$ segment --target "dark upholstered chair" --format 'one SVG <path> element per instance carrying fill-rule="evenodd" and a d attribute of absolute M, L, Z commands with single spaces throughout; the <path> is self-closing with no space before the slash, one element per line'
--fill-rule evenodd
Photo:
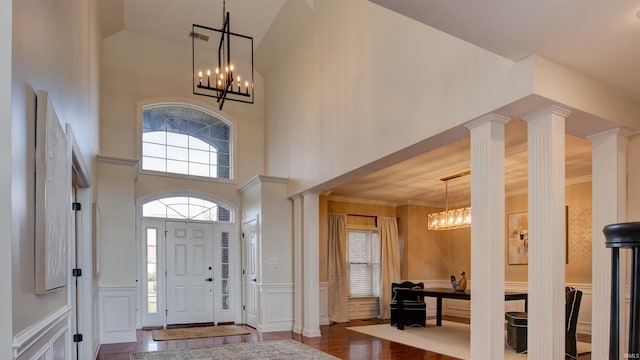
<path fill-rule="evenodd" d="M 426 304 L 421 295 L 417 294 L 409 298 L 405 298 L 403 301 L 405 316 L 404 320 L 405 322 L 405 326 L 415 326 L 426 327 Z M 405 281 L 401 283 L 392 283 L 391 290 L 390 317 L 390 322 L 391 326 L 396 326 L 398 321 L 398 315 L 396 295 L 396 288 L 406 288 L 410 289 L 412 288 L 423 289 L 424 285 L 422 282 L 418 283 L 413 283 L 409 281 Z"/>
<path fill-rule="evenodd" d="M 566 291 L 566 298 L 565 321 L 566 328 L 565 337 L 565 355 L 573 358 L 577 358 L 577 341 L 576 334 L 579 311 L 582 295 L 582 291 L 567 286 Z M 525 312 L 508 312 L 504 315 L 507 322 L 507 343 L 518 353 L 526 352 L 527 348 L 527 326 L 528 314 Z"/>

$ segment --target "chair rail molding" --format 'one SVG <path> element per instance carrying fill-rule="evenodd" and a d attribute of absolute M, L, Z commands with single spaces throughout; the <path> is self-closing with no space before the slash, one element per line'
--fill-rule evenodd
<path fill-rule="evenodd" d="M 49 354 L 54 350 L 54 345 L 59 346 L 59 337 L 69 333 L 71 307 L 66 305 L 18 333 L 13 339 L 13 359 L 30 358 L 38 358 L 38 356 Z M 68 350 L 66 347 L 66 341 L 62 341 L 66 357 Z"/>

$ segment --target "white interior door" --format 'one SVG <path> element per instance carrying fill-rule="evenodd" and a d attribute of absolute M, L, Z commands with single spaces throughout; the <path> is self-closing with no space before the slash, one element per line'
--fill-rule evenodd
<path fill-rule="evenodd" d="M 243 315 L 245 323 L 253 327 L 257 327 L 258 309 L 258 289 L 257 285 L 258 271 L 258 216 L 256 218 L 243 224 L 243 277 Z"/>
<path fill-rule="evenodd" d="M 212 225 L 203 223 L 173 222 L 167 221 L 166 226 L 166 241 L 167 247 L 166 251 L 167 311 L 167 324 L 182 324 L 214 322 L 213 309 L 213 250 Z"/>

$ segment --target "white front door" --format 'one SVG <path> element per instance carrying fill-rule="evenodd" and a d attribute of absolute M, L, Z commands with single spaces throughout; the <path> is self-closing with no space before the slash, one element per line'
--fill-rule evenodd
<path fill-rule="evenodd" d="M 258 295 L 257 277 L 258 273 L 258 217 L 243 224 L 243 277 L 243 286 L 244 290 L 243 307 L 243 313 L 244 321 L 248 326 L 257 327 Z"/>
<path fill-rule="evenodd" d="M 213 312 L 213 249 L 212 224 L 181 222 L 174 222 L 166 221 L 166 240 L 167 246 L 166 250 L 167 316 L 167 324 L 180 324 L 214 322 Z"/>

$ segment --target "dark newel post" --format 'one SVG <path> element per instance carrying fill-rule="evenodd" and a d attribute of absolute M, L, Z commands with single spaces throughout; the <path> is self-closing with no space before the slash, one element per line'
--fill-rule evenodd
<path fill-rule="evenodd" d="M 620 360 L 619 351 L 619 315 L 620 299 L 619 295 L 620 291 L 619 276 L 620 272 L 619 267 L 619 248 L 631 248 L 632 256 L 630 287 L 630 308 L 629 331 L 629 349 L 623 358 L 640 358 L 640 279 L 638 266 L 640 265 L 640 222 L 631 222 L 629 223 L 612 224 L 604 227 L 603 231 L 606 238 L 605 246 L 612 249 L 612 272 L 611 295 L 611 316 L 610 339 L 609 360 Z"/>
<path fill-rule="evenodd" d="M 639 305 L 640 297 L 640 276 L 638 276 L 638 269 L 640 252 L 640 248 L 637 246 L 632 249 L 631 285 L 630 302 L 630 323 L 629 352 L 631 353 L 640 355 L 640 334 L 639 330 L 640 322 L 640 303 Z"/>
<path fill-rule="evenodd" d="M 619 293 L 620 295 L 619 286 L 619 248 L 615 247 L 612 250 L 612 261 L 611 284 L 611 290 L 610 329 L 609 355 L 609 359 L 619 359 L 619 330 L 620 326 L 619 313 Z"/>

